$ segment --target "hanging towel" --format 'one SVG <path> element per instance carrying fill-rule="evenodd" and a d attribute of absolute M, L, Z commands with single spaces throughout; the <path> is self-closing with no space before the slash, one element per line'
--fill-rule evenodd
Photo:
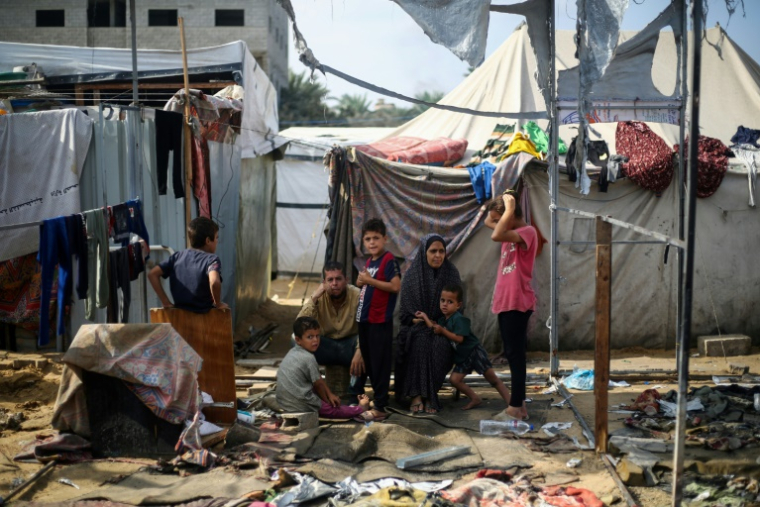
<path fill-rule="evenodd" d="M 489 162 L 483 162 L 480 164 L 467 168 L 470 176 L 476 198 L 479 204 L 492 197 L 492 193 L 491 182 L 495 166 Z"/>
<path fill-rule="evenodd" d="M 69 247 L 65 216 L 43 221 L 39 229 L 40 236 L 38 258 L 42 270 L 40 316 L 38 346 L 46 346 L 50 341 L 49 318 L 49 304 L 55 268 L 58 264 L 58 310 L 56 331 L 57 335 L 63 335 L 65 331 L 64 320 L 64 308 L 70 303 L 66 288 L 69 283 L 69 278 L 71 274 L 71 252 Z"/>
<path fill-rule="evenodd" d="M 520 132 L 518 132 L 513 135 L 506 154 L 506 157 L 519 152 L 525 152 L 530 154 L 541 161 L 542 157 L 538 152 L 534 143 L 530 139 Z"/>
<path fill-rule="evenodd" d="M 83 217 L 80 213 L 66 217 L 66 225 L 70 250 L 72 255 L 76 256 L 77 260 L 77 278 L 76 285 L 77 299 L 81 300 L 87 298 L 88 278 L 88 252 L 86 231 Z M 67 294 L 71 293 L 70 288 L 67 288 Z M 69 285 L 72 283 L 70 279 Z"/>
<path fill-rule="evenodd" d="M 88 211 L 84 213 L 87 234 L 88 248 L 88 279 L 89 283 L 85 303 L 85 318 L 91 321 L 95 320 L 96 308 L 107 308 L 109 294 L 108 281 L 108 256 L 109 250 L 107 225 L 103 209 Z"/>
<path fill-rule="evenodd" d="M 160 110 L 156 110 L 155 115 L 156 137 L 157 167 L 157 175 L 159 195 L 167 195 L 167 181 L 169 152 L 173 152 L 172 171 L 172 183 L 175 198 L 184 197 L 184 191 L 182 173 L 182 159 L 183 155 L 182 148 L 183 118 L 181 113 Z"/>

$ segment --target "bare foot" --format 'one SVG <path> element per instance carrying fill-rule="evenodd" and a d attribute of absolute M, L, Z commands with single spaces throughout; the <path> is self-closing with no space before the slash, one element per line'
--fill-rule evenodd
<path fill-rule="evenodd" d="M 527 415 L 527 411 L 520 407 L 515 407 L 509 406 L 505 411 L 506 414 L 516 419 L 524 420 Z"/>
<path fill-rule="evenodd" d="M 368 396 L 366 395 L 360 395 L 357 397 L 359 406 L 361 406 L 365 411 L 369 410 L 370 406 L 370 400 Z"/>
<path fill-rule="evenodd" d="M 470 399 L 470 400 L 465 406 L 461 407 L 461 410 L 465 411 L 474 408 L 478 406 L 482 403 L 482 399 L 480 397 L 476 396 Z"/>

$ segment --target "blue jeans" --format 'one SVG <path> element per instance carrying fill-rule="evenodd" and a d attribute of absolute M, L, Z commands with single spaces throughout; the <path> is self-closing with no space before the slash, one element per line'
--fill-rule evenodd
<path fill-rule="evenodd" d="M 353 335 L 339 339 L 334 339 L 327 337 L 320 336 L 320 344 L 314 355 L 319 365 L 328 366 L 341 366 L 350 367 L 357 347 L 358 339 L 358 335 Z M 348 386 L 349 395 L 354 398 L 359 395 L 364 394 L 365 391 L 364 386 L 367 378 L 366 373 L 356 378 L 355 386 Z M 291 337 L 291 345 L 295 346 L 295 339 Z"/>

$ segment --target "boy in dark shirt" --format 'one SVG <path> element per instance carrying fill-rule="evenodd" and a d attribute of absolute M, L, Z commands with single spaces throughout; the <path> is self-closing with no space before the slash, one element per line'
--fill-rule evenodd
<path fill-rule="evenodd" d="M 175 307 L 197 313 L 206 313 L 213 308 L 228 309 L 228 305 L 221 302 L 221 263 L 219 257 L 215 254 L 218 243 L 218 225 L 208 218 L 199 217 L 192 220 L 188 226 L 188 232 L 191 248 L 174 253 L 168 260 L 154 267 L 150 272 L 148 277 L 164 308 Z M 160 282 L 160 277 L 170 278 L 170 288 L 175 304 L 170 301 Z"/>
<path fill-rule="evenodd" d="M 360 350 L 364 360 L 366 372 L 370 379 L 374 393 L 375 410 L 369 412 L 378 420 L 384 418 L 388 399 L 392 361 L 393 313 L 401 283 L 399 266 L 392 254 L 384 249 L 387 238 L 385 225 L 381 219 L 374 218 L 367 221 L 362 228 L 362 237 L 364 248 L 369 255 L 365 267 L 358 276 L 356 284 L 361 290 L 357 311 Z"/>
<path fill-rule="evenodd" d="M 485 378 L 499 393 L 508 407 L 511 393 L 495 373 L 484 348 L 470 330 L 470 320 L 462 315 L 459 311 L 462 305 L 463 291 L 461 285 L 447 285 L 442 289 L 440 301 L 440 308 L 443 315 L 437 323 L 433 323 L 424 312 L 417 312 L 415 316 L 420 319 L 424 320 L 427 326 L 433 329 L 434 333 L 446 337 L 455 349 L 454 358 L 455 365 L 450 377 L 450 381 L 453 386 L 468 397 L 470 402 L 460 409 L 469 410 L 481 404 L 482 400 L 464 381 L 465 377 L 474 370 Z"/>

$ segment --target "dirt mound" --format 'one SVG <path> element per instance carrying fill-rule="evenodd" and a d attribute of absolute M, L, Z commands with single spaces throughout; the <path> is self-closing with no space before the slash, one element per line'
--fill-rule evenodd
<path fill-rule="evenodd" d="M 41 371 L 28 369 L 10 372 L 0 376 L 0 404 L 10 403 L 14 405 L 31 401 L 35 401 L 43 404 L 47 404 L 55 402 L 57 396 L 59 385 L 59 375 L 54 372 L 45 374 Z"/>

